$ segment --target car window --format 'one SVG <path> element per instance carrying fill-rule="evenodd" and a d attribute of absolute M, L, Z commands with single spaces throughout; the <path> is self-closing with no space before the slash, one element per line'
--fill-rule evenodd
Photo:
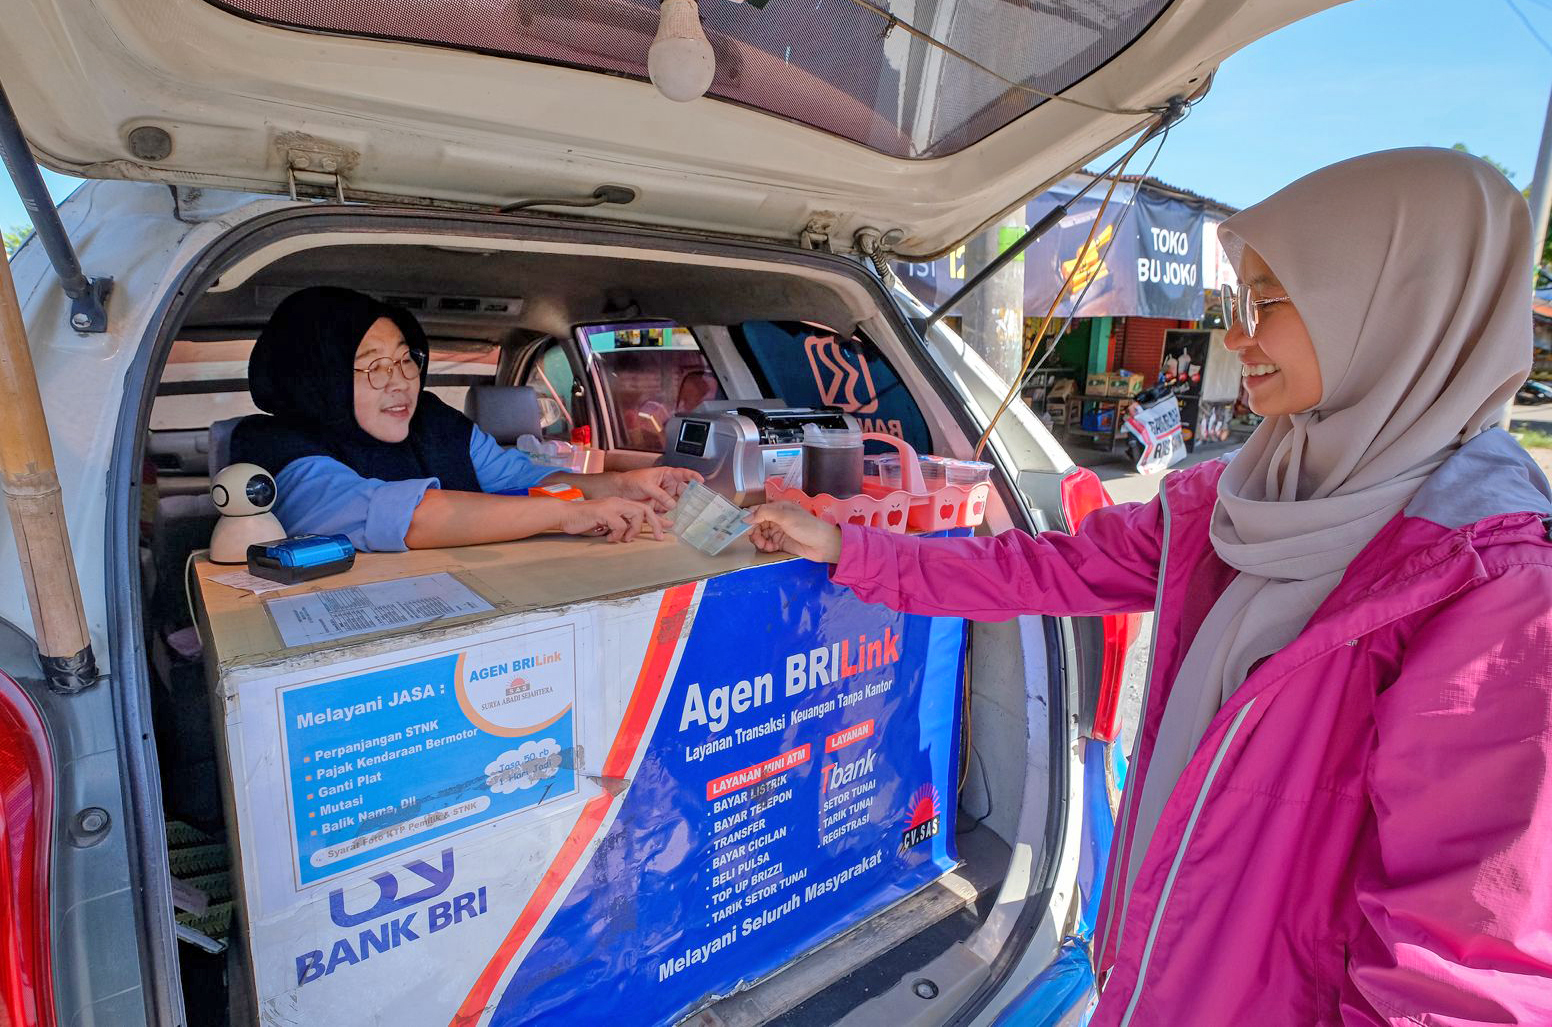
<path fill-rule="evenodd" d="M 248 392 L 247 370 L 254 339 L 209 341 L 175 340 L 162 375 L 150 418 L 152 431 L 202 429 L 217 421 L 261 412 L 254 406 Z M 499 346 L 480 341 L 437 341 L 432 344 L 427 388 L 457 410 L 462 410 L 469 385 L 494 382 L 499 358 Z"/>
<path fill-rule="evenodd" d="M 469 386 L 495 384 L 500 356 L 500 346 L 477 340 L 434 340 L 431 345 L 427 389 L 457 410 L 463 410 Z"/>
<path fill-rule="evenodd" d="M 156 431 L 202 429 L 217 421 L 261 412 L 253 404 L 247 390 L 247 366 L 254 339 L 203 342 L 175 341 L 166 363 L 151 414 L 151 428 Z"/>
<path fill-rule="evenodd" d="M 585 409 L 580 409 L 581 399 L 576 390 L 576 381 L 571 360 L 561 340 L 550 340 L 543 345 L 520 384 L 532 388 L 539 398 L 544 438 L 571 441 L 573 429 L 589 424 Z"/>
<path fill-rule="evenodd" d="M 796 407 L 835 406 L 858 418 L 864 430 L 902 438 L 919 453 L 931 453 L 931 439 L 923 414 L 889 362 L 871 341 L 860 335 L 845 340 L 829 329 L 800 322 L 749 321 L 734 327 L 729 332 L 759 381 L 764 394 Z"/>
<path fill-rule="evenodd" d="M 664 431 L 670 416 L 695 409 L 704 402 L 725 399 L 724 389 L 690 328 L 660 322 L 585 326 L 578 330 L 597 364 L 619 434 L 616 444 L 621 448 L 660 453 L 664 448 Z"/>

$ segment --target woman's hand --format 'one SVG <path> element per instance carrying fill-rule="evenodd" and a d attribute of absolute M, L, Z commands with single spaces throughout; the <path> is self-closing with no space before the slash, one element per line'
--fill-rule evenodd
<path fill-rule="evenodd" d="M 783 552 L 817 562 L 834 564 L 839 561 L 841 553 L 841 532 L 839 528 L 820 519 L 793 502 L 778 502 L 755 507 L 744 519 L 754 525 L 749 537 L 756 548 L 765 553 Z"/>
<path fill-rule="evenodd" d="M 622 498 L 649 503 L 659 512 L 671 511 L 677 504 L 678 498 L 690 481 L 704 481 L 702 474 L 686 468 L 656 466 L 617 473 L 614 477 L 613 494 Z"/>
<path fill-rule="evenodd" d="M 603 499 L 563 502 L 560 514 L 560 527 L 563 532 L 573 535 L 607 536 L 609 542 L 629 542 L 648 529 L 657 540 L 662 540 L 664 523 L 657 511 L 649 504 L 621 498 L 612 497 Z"/>

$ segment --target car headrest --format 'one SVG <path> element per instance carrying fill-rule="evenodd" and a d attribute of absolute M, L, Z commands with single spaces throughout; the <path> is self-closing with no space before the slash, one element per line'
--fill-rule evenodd
<path fill-rule="evenodd" d="M 501 444 L 510 447 L 523 433 L 540 437 L 542 430 L 542 418 L 537 394 L 534 389 L 524 386 L 481 385 L 468 387 L 463 413 Z"/>

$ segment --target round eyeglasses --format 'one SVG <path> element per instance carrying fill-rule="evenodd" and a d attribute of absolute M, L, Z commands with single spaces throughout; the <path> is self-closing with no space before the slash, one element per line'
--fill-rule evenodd
<path fill-rule="evenodd" d="M 1221 292 L 1222 317 L 1225 330 L 1232 329 L 1236 322 L 1243 323 L 1246 336 L 1254 338 L 1259 323 L 1261 307 L 1290 301 L 1290 297 L 1285 296 L 1254 300 L 1250 289 L 1237 290 L 1230 286 L 1224 285 Z"/>
<path fill-rule="evenodd" d="M 369 385 L 374 389 L 382 390 L 388 387 L 396 371 L 408 382 L 416 383 L 422 375 L 427 356 L 411 350 L 407 355 L 397 360 L 386 357 L 378 358 L 365 368 L 354 368 L 356 374 L 366 374 Z"/>

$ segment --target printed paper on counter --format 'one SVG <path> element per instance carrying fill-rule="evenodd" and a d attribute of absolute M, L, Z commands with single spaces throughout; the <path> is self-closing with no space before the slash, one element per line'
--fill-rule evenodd
<path fill-rule="evenodd" d="M 266 600 L 266 606 L 286 648 L 295 647 L 418 624 L 435 620 L 494 610 L 490 604 L 450 574 L 445 572 Z"/>

